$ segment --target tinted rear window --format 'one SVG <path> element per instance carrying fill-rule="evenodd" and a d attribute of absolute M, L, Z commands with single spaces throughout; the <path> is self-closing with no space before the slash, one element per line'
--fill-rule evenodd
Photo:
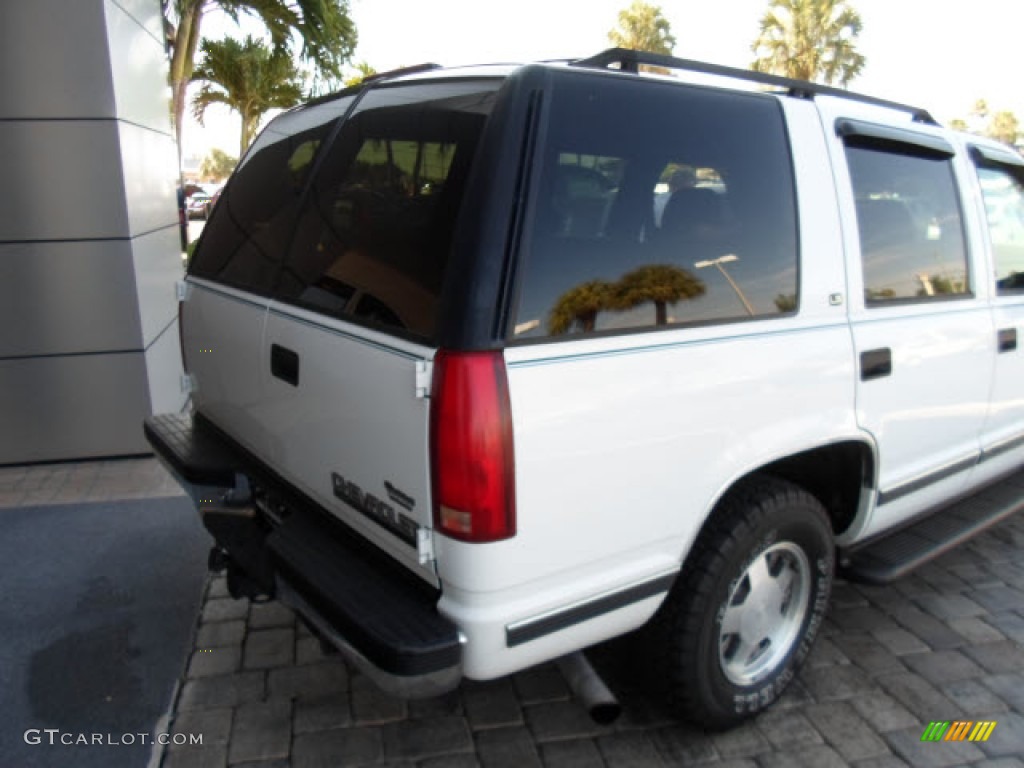
<path fill-rule="evenodd" d="M 316 158 L 336 121 L 351 105 L 353 97 L 345 97 L 322 105 L 285 114 L 272 121 L 249 150 L 212 212 L 208 225 L 190 265 L 191 274 L 264 295 L 269 294 L 275 282 L 293 231 L 300 197 Z"/>
<path fill-rule="evenodd" d="M 535 188 L 516 318 L 511 335 L 514 339 L 722 321 L 779 315 L 797 308 L 797 238 L 792 168 L 781 108 L 773 97 L 565 72 L 555 74 L 539 180 Z"/>
<path fill-rule="evenodd" d="M 477 145 L 501 81 L 479 80 L 386 87 L 368 93 L 342 128 L 313 183 L 275 295 L 282 300 L 332 315 L 420 338 L 431 339 L 437 326 L 438 302 L 445 277 L 454 226 Z"/>

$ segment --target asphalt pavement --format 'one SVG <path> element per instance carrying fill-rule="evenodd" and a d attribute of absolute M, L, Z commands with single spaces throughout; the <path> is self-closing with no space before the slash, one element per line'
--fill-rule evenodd
<path fill-rule="evenodd" d="M 179 497 L 0 509 L 3 531 L 0 541 L 0 762 L 5 766 L 143 767 L 150 763 L 154 738 L 170 705 L 192 637 L 205 578 L 208 542 L 187 499 Z"/>

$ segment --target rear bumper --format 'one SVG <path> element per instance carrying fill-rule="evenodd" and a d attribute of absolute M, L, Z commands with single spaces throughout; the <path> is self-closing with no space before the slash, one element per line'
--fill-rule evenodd
<path fill-rule="evenodd" d="M 459 633 L 454 624 L 436 611 L 440 593 L 406 571 L 356 534 L 339 524 L 239 449 L 229 444 L 201 420 L 178 415 L 158 415 L 145 419 L 144 432 L 158 456 L 192 497 L 208 530 L 236 567 L 260 588 L 286 602 L 385 690 L 409 697 L 435 695 L 456 687 L 462 676 L 462 651 Z M 250 493 L 249 480 L 256 484 Z"/>

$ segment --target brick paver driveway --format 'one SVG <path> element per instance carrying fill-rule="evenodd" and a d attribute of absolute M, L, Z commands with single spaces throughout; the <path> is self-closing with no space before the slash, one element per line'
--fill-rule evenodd
<path fill-rule="evenodd" d="M 673 721 L 635 673 L 630 641 L 612 643 L 590 654 L 624 704 L 624 715 L 612 726 L 595 725 L 574 701 L 556 666 L 549 665 L 490 683 L 465 682 L 459 690 L 441 699 L 407 702 L 384 695 L 335 656 L 323 657 L 317 640 L 280 603 L 252 604 L 227 598 L 223 578 L 211 581 L 176 709 L 174 731 L 204 734 L 203 747 L 169 748 L 162 761 L 165 768 L 236 765 L 295 766 L 385 765 L 390 766 L 558 766 L 813 766 L 1024 766 L 1024 516 L 1017 516 L 891 587 L 872 588 L 837 582 L 830 616 L 807 667 L 776 707 L 737 730 L 713 735 Z M 920 742 L 923 730 L 931 720 L 997 720 L 992 737 L 985 743 Z"/>

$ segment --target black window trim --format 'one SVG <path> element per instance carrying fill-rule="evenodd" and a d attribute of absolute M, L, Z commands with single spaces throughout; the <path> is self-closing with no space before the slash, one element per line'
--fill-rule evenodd
<path fill-rule="evenodd" d="M 907 129 L 846 118 L 838 118 L 835 125 L 836 132 L 846 143 L 854 146 L 865 145 L 869 148 L 875 146 L 886 151 L 893 151 L 934 157 L 951 158 L 956 154 L 954 147 L 942 137 Z"/>
<path fill-rule="evenodd" d="M 1007 149 L 971 143 L 968 145 L 971 158 L 976 166 L 1003 168 L 1009 165 L 1013 169 L 1019 169 L 1024 168 L 1024 157 Z M 1021 170 L 1009 170 L 1010 173 L 1020 174 Z"/>

